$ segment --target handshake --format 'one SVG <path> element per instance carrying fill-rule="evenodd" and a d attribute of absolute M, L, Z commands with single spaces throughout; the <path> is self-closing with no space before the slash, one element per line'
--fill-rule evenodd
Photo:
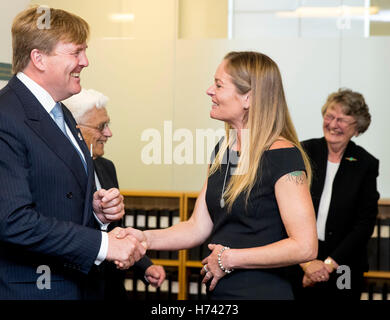
<path fill-rule="evenodd" d="M 147 249 L 146 237 L 142 231 L 130 228 L 124 229 L 117 227 L 108 233 L 108 247 L 106 260 L 114 262 L 120 270 L 127 269 L 144 256 Z M 100 189 L 94 193 L 92 205 L 96 216 L 100 221 L 102 223 L 107 224 L 111 222 L 120 220 L 124 215 L 124 199 L 117 188 L 112 188 L 108 190 Z"/>
<path fill-rule="evenodd" d="M 144 233 L 141 231 L 136 229 L 130 228 L 122 229 L 124 228 L 117 227 L 108 233 L 108 250 L 106 260 L 113 261 L 116 265 L 118 269 L 124 270 L 130 267 L 144 256 L 148 247 Z"/>

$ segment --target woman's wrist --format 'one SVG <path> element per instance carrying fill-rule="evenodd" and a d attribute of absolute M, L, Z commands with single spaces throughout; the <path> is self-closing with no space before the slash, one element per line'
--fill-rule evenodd
<path fill-rule="evenodd" d="M 226 273 L 230 273 L 235 270 L 231 267 L 230 259 L 229 259 L 231 251 L 231 250 L 229 247 L 225 246 L 219 252 L 217 256 L 219 268 Z"/>
<path fill-rule="evenodd" d="M 314 260 L 310 261 L 309 261 L 300 265 L 304 272 L 306 272 L 308 267 L 309 267 L 309 266 Z"/>
<path fill-rule="evenodd" d="M 143 234 L 145 238 L 145 240 L 147 247 L 148 250 L 153 250 L 152 245 L 152 240 L 151 242 L 152 235 L 150 230 L 145 230 L 144 232 L 143 230 Z"/>

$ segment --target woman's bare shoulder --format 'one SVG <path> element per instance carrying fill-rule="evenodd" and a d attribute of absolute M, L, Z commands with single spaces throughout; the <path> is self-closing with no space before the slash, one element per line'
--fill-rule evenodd
<path fill-rule="evenodd" d="M 278 138 L 271 146 L 269 149 L 270 150 L 278 149 L 289 148 L 293 148 L 294 146 L 291 142 L 283 138 Z"/>

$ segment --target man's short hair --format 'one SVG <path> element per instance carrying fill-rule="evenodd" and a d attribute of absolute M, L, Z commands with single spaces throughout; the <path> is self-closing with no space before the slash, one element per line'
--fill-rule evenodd
<path fill-rule="evenodd" d="M 67 99 L 62 102 L 72 113 L 77 123 L 81 123 L 85 114 L 90 110 L 95 107 L 98 109 L 106 107 L 108 101 L 108 97 L 97 91 L 92 89 L 82 89 L 80 93 L 74 95 Z"/>
<path fill-rule="evenodd" d="M 86 42 L 89 36 L 89 26 L 87 22 L 80 17 L 64 10 L 44 7 L 44 10 L 39 10 L 40 7 L 34 6 L 19 13 L 14 19 L 12 27 L 13 66 L 13 74 L 25 70 L 30 60 L 30 54 L 33 49 L 37 49 L 49 55 L 59 41 L 80 45 Z M 42 25 L 43 19 L 50 19 L 47 27 Z"/>

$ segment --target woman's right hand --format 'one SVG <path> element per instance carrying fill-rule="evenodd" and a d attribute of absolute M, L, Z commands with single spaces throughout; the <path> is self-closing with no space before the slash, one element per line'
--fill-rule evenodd
<path fill-rule="evenodd" d="M 147 239 L 145 234 L 143 231 L 129 227 L 128 227 L 124 229 L 122 228 L 117 228 L 117 229 L 115 233 L 116 238 L 121 239 L 125 238 L 127 235 L 131 235 L 137 239 L 146 250 L 148 249 Z"/>

